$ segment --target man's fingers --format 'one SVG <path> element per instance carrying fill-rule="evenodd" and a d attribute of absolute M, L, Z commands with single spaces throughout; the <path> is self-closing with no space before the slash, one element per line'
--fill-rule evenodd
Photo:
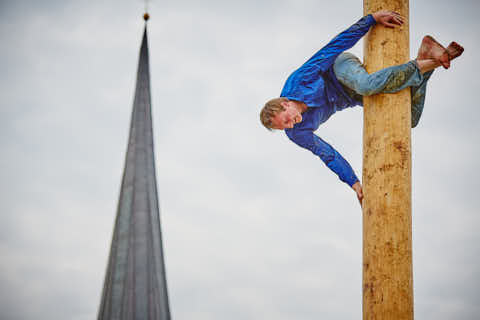
<path fill-rule="evenodd" d="M 395 16 L 398 17 L 402 18 L 403 20 L 403 17 L 400 13 L 392 11 L 390 13 Z"/>
<path fill-rule="evenodd" d="M 401 23 L 402 25 L 404 21 L 405 20 L 403 16 L 397 13 L 393 13 L 393 20 L 394 20 Z"/>
<path fill-rule="evenodd" d="M 391 19 L 386 19 L 380 23 L 386 27 L 391 28 L 395 28 L 393 27 L 399 26 L 403 24 L 404 23 L 392 17 L 389 18 Z"/>
<path fill-rule="evenodd" d="M 399 24 L 403 24 L 403 20 L 401 18 L 397 17 L 393 17 L 393 20 Z"/>

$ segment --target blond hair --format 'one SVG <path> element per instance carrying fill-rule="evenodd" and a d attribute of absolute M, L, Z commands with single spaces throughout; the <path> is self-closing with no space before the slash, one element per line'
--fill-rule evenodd
<path fill-rule="evenodd" d="M 268 130 L 272 130 L 272 119 L 280 112 L 284 111 L 285 109 L 283 105 L 280 103 L 284 102 L 289 101 L 288 99 L 284 97 L 279 97 L 281 98 L 275 98 L 268 101 L 262 109 L 260 113 L 260 119 L 262 123 Z"/>

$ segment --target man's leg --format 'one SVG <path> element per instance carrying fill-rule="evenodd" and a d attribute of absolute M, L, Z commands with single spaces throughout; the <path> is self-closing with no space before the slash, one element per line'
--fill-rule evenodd
<path fill-rule="evenodd" d="M 450 61 L 460 56 L 463 52 L 464 48 L 455 42 L 451 42 L 449 46 L 445 49 L 430 36 L 426 36 L 422 41 L 416 61 L 411 61 L 405 64 L 384 69 L 372 74 L 368 74 L 358 58 L 349 53 L 342 53 L 336 60 L 334 64 L 334 71 L 338 79 L 345 87 L 349 95 L 356 100 L 361 100 L 361 96 L 370 95 L 378 93 L 393 93 L 401 90 L 409 86 L 411 87 L 411 97 L 412 107 L 411 111 L 412 127 L 416 127 L 423 111 L 427 83 L 432 74 L 434 69 L 442 65 L 446 67 L 444 62 L 446 54 L 448 57 L 448 68 L 450 65 Z"/>
<path fill-rule="evenodd" d="M 366 96 L 381 93 L 394 93 L 402 90 L 407 87 L 420 86 L 424 79 L 419 69 L 413 60 L 405 64 L 386 68 L 369 75 L 358 58 L 351 53 L 345 52 L 340 55 L 335 61 L 334 66 L 334 71 L 337 78 L 343 85 L 351 89 L 362 96 Z"/>
<path fill-rule="evenodd" d="M 425 36 L 422 41 L 416 60 L 408 62 L 404 64 L 383 69 L 372 74 L 368 74 L 358 59 L 353 55 L 349 53 L 342 53 L 336 60 L 334 64 L 334 71 L 339 81 L 345 86 L 353 90 L 360 95 L 365 96 L 381 93 L 394 93 L 408 87 L 420 86 L 423 81 L 423 74 L 436 68 L 441 65 L 445 68 L 450 68 L 450 60 L 455 58 L 462 54 L 464 48 L 453 41 L 446 49 L 431 36 Z"/>
<path fill-rule="evenodd" d="M 384 69 L 370 75 L 366 71 L 359 59 L 352 54 L 347 52 L 341 54 L 336 60 L 334 66 L 334 71 L 339 81 L 350 91 L 349 94 L 356 94 L 361 96 L 370 95 L 378 93 L 392 93 L 397 92 L 407 87 L 411 86 L 411 100 L 412 104 L 411 109 L 412 128 L 417 125 L 423 111 L 427 82 L 433 72 L 433 70 L 427 72 L 422 75 L 415 62 L 411 61 L 405 64 Z M 359 100 L 358 96 L 354 99 Z"/>
<path fill-rule="evenodd" d="M 431 70 L 424 73 L 423 74 L 424 79 L 420 85 L 415 87 L 411 87 L 412 107 L 411 113 L 412 117 L 412 128 L 416 127 L 420 119 L 423 110 L 426 92 L 426 84 L 433 72 L 433 70 L 441 65 L 440 61 L 428 60 L 428 57 L 427 60 L 422 60 L 417 64 L 421 65 L 423 61 L 423 67 L 427 70 Z M 451 42 L 446 49 L 450 60 L 452 60 L 460 56 L 463 52 L 464 48 L 455 42 Z M 421 48 L 417 58 L 417 61 L 424 58 L 421 46 Z M 434 39 L 428 36 L 424 38 L 423 42 Z M 419 69 L 423 68 L 419 65 Z"/>
<path fill-rule="evenodd" d="M 427 82 L 431 76 L 434 70 L 432 70 L 423 74 L 423 80 L 421 84 L 417 86 L 411 88 L 411 127 L 414 128 L 417 126 L 423 111 L 426 93 Z"/>

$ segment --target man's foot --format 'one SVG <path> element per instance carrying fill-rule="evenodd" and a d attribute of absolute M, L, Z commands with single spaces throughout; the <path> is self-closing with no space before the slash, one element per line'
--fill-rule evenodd
<path fill-rule="evenodd" d="M 417 60 L 428 60 L 433 59 L 441 65 L 446 69 L 450 68 L 450 58 L 449 54 L 445 48 L 440 44 L 431 36 L 428 35 L 423 38 L 420 48 L 418 52 Z M 452 49 L 452 54 L 455 50 L 455 54 L 459 52 L 455 45 Z"/>
<path fill-rule="evenodd" d="M 450 60 L 452 60 L 456 58 L 462 54 L 464 50 L 464 48 L 457 43 L 452 41 L 446 49 L 447 52 L 449 56 Z"/>

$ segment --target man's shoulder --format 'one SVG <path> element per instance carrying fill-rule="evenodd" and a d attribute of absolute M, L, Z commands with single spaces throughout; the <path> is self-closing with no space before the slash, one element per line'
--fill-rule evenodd
<path fill-rule="evenodd" d="M 294 126 L 294 128 L 284 130 L 285 134 L 292 140 L 297 140 L 302 139 L 306 136 L 311 135 L 313 134 L 313 130 L 312 130 L 303 124 L 303 120 L 302 122 L 298 123 Z"/>

